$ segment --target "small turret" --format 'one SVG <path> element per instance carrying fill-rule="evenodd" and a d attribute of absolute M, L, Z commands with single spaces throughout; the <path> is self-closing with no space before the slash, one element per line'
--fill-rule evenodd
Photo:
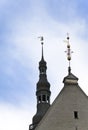
<path fill-rule="evenodd" d="M 74 75 L 71 73 L 71 67 L 70 63 L 71 59 L 71 53 L 73 53 L 73 51 L 71 51 L 69 40 L 70 38 L 69 39 L 69 34 L 67 32 L 67 40 L 65 41 L 67 44 L 67 51 L 65 51 L 67 54 L 67 59 L 69 62 L 68 71 L 68 75 L 64 78 L 63 82 L 64 84 L 73 85 L 73 84 L 78 85 L 78 78 Z"/>

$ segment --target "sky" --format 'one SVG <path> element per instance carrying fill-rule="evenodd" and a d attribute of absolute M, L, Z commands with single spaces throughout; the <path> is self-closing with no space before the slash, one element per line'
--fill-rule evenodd
<path fill-rule="evenodd" d="M 51 103 L 52 103 L 63 87 L 63 79 L 68 73 L 68 63 L 66 53 L 65 54 L 67 44 L 63 42 L 66 40 L 66 34 L 69 33 L 70 39 L 71 50 L 73 51 L 72 56 L 71 65 L 72 73 L 79 78 L 79 85 L 88 96 L 88 62 L 87 60 L 88 50 L 88 1 L 86 0 L 27 0 L 0 0 L 0 130 L 28 130 L 29 126 L 32 122 L 32 118 L 36 112 L 36 98 L 35 94 L 36 88 L 36 84 L 39 79 L 39 69 L 38 71 L 39 62 L 41 59 L 41 44 L 38 38 L 40 36 L 44 36 L 44 57 L 47 63 L 47 78 L 51 85 Z"/>

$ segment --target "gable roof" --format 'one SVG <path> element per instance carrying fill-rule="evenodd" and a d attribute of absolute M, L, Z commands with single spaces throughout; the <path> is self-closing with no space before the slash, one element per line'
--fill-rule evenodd
<path fill-rule="evenodd" d="M 79 86 L 77 82 L 73 82 L 74 80 L 77 81 L 78 79 L 77 77 L 72 74 L 64 78 L 64 86 L 63 88 L 51 106 L 43 118 L 38 125 L 35 130 L 72 130 L 70 129 L 75 130 L 77 126 L 78 127 L 82 130 L 88 129 L 88 98 L 87 96 Z M 77 120 L 74 119 L 74 113 L 76 110 L 79 114 L 79 119 Z"/>

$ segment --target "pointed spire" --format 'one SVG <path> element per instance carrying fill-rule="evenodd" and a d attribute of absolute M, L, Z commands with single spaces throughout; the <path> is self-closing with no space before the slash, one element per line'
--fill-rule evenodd
<path fill-rule="evenodd" d="M 43 44 L 44 44 L 43 40 L 44 40 L 43 36 L 37 38 L 40 38 L 41 43 L 42 47 L 42 55 L 40 63 L 39 61 L 39 66 L 40 74 L 46 74 L 46 68 L 47 70 L 46 61 L 44 59 L 43 48 Z"/>
<path fill-rule="evenodd" d="M 44 41 L 43 43 L 44 39 L 43 36 L 41 36 L 37 38 L 40 38 L 41 43 L 42 47 L 42 56 L 41 60 L 44 60 L 43 48 Z"/>
<path fill-rule="evenodd" d="M 43 47 L 43 43 L 44 45 L 43 40 L 44 40 L 42 36 L 37 38 L 40 38 L 41 43 L 42 47 L 42 55 L 41 59 L 39 63 L 39 80 L 36 85 L 36 90 L 37 104 L 37 111 L 35 115 L 33 116 L 32 123 L 29 127 L 29 130 L 35 130 L 36 127 L 47 111 L 49 109 L 50 105 L 50 97 L 51 93 L 50 88 L 50 84 L 47 79 L 47 75 L 46 72 L 47 68 L 47 64 L 45 60 L 44 62 Z"/>
<path fill-rule="evenodd" d="M 70 46 L 69 40 L 70 38 L 68 32 L 67 35 L 67 40 L 64 41 L 67 43 L 67 51 L 65 51 L 67 54 L 67 59 L 69 63 L 68 72 L 68 74 L 71 74 L 71 67 L 70 63 L 71 59 L 71 53 L 73 53 L 73 51 L 71 51 Z"/>
<path fill-rule="evenodd" d="M 42 60 L 44 60 L 43 48 L 44 41 L 43 43 L 44 38 L 42 36 L 41 40 L 42 48 Z"/>
<path fill-rule="evenodd" d="M 77 86 L 78 82 L 78 78 L 74 75 L 71 73 L 71 67 L 70 63 L 71 59 L 71 53 L 73 53 L 73 51 L 71 51 L 70 47 L 69 38 L 70 40 L 69 35 L 67 32 L 67 39 L 65 41 L 67 44 L 67 50 L 65 51 L 67 55 L 67 59 L 69 63 L 68 70 L 68 75 L 64 78 L 63 83 L 65 83 L 65 86 L 67 84 L 71 85 L 69 84 L 73 85 L 71 84 L 76 84 Z"/>

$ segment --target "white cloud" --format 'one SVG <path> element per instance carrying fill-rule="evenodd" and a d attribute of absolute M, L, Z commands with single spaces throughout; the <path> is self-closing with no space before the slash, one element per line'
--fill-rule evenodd
<path fill-rule="evenodd" d="M 0 130 L 13 130 L 11 129 L 16 130 L 28 130 L 29 126 L 29 125 L 31 122 L 30 116 L 31 118 L 33 113 L 32 111 L 32 108 L 30 107 L 29 109 L 25 107 L 26 108 L 17 108 L 9 104 L 0 104 Z M 30 110 L 31 108 L 31 112 Z"/>

